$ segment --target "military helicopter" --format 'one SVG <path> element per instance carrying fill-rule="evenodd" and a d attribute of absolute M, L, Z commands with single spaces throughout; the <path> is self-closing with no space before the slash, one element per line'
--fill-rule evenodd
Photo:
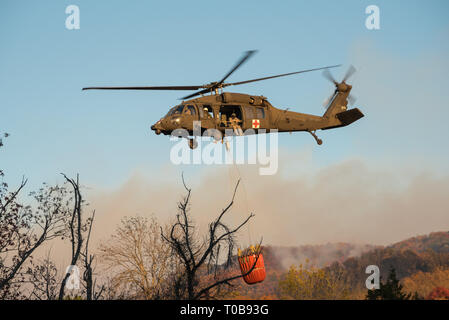
<path fill-rule="evenodd" d="M 245 134 L 258 134 L 260 130 L 246 130 L 250 129 L 266 129 L 260 132 L 265 133 L 275 129 L 279 132 L 293 132 L 302 131 L 310 133 L 320 146 L 322 142 L 315 133 L 317 129 L 326 130 L 346 126 L 365 116 L 358 108 L 348 109 L 348 102 L 354 101 L 350 93 L 352 86 L 346 83 L 347 79 L 355 72 L 355 68 L 351 66 L 341 82 L 337 82 L 332 76 L 328 69 L 340 66 L 336 65 L 287 73 L 231 83 L 226 83 L 225 80 L 253 55 L 256 51 L 252 50 L 246 52 L 228 73 L 219 81 L 203 85 L 183 86 L 149 86 L 127 87 L 87 87 L 82 90 L 98 89 L 103 90 L 200 90 L 182 98 L 182 102 L 178 105 L 172 107 L 166 115 L 150 127 L 157 134 L 169 135 L 181 129 L 189 134 L 185 138 L 189 140 L 189 145 L 191 149 L 197 148 L 196 136 L 202 135 L 209 129 L 222 134 L 213 137 L 217 140 L 222 139 L 226 135 L 241 135 L 245 130 Z M 335 90 L 325 105 L 326 111 L 322 116 L 307 114 L 274 108 L 266 97 L 239 93 L 223 92 L 224 87 L 239 85 L 318 70 L 323 70 L 323 75 L 335 84 Z M 200 120 L 200 128 L 194 128 L 194 123 L 199 123 Z M 240 130 L 235 130 L 237 122 Z"/>

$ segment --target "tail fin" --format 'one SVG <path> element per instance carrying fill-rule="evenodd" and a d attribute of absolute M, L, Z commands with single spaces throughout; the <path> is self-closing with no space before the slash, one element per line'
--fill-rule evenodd
<path fill-rule="evenodd" d="M 348 97 L 352 87 L 344 82 L 336 84 L 336 89 L 334 95 L 330 101 L 327 109 L 323 116 L 325 118 L 329 120 L 329 126 L 322 130 L 328 129 L 346 126 L 356 121 L 364 116 L 362 112 L 357 108 L 349 110 L 347 105 L 348 103 Z"/>
<path fill-rule="evenodd" d="M 330 101 L 326 111 L 323 116 L 323 117 L 328 118 L 332 118 L 338 113 L 343 112 L 347 110 L 347 102 L 348 104 L 347 98 L 349 94 L 350 90 L 350 89 L 346 92 L 341 92 L 337 89 L 334 94 Z"/>

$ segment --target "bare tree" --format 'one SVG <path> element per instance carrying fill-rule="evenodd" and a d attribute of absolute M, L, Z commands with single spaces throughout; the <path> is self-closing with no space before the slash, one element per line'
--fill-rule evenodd
<path fill-rule="evenodd" d="M 94 291 L 95 287 L 92 264 L 94 256 L 88 253 L 88 241 L 83 245 L 83 235 L 88 229 L 88 240 L 91 232 L 93 216 L 85 221 L 82 220 L 82 207 L 83 203 L 77 175 L 76 181 L 63 175 L 67 183 L 72 186 L 73 192 L 69 191 L 66 186 L 50 186 L 46 184 L 36 192 L 31 192 L 30 196 L 34 199 L 36 205 L 23 205 L 18 199 L 28 180 L 24 179 L 14 191 L 9 191 L 8 184 L 3 181 L 4 173 L 0 169 L 0 299 L 13 299 L 26 298 L 21 287 L 25 283 L 31 284 L 32 289 L 30 297 L 38 299 L 55 299 L 55 291 L 57 270 L 49 256 L 42 263 L 34 264 L 32 258 L 32 254 L 45 243 L 59 237 L 63 238 L 68 236 L 71 242 L 72 254 L 71 265 L 76 265 L 81 255 L 83 259 L 85 291 L 87 299 L 97 299 L 101 293 L 101 287 L 98 293 Z M 65 285 L 70 274 L 65 273 L 60 285 L 58 299 L 64 298 Z M 0 139 L 0 147 L 4 145 L 1 138 L 6 138 L 9 134 L 4 134 Z M 27 263 L 29 263 L 27 271 L 21 271 Z"/>
<path fill-rule="evenodd" d="M 99 290 L 95 293 L 96 282 L 93 278 L 93 269 L 92 264 L 94 260 L 94 255 L 89 254 L 89 243 L 95 214 L 94 210 L 92 216 L 84 220 L 82 214 L 84 201 L 80 190 L 79 177 L 78 174 L 76 180 L 67 177 L 66 175 L 62 174 L 68 183 L 71 185 L 73 194 L 73 205 L 67 225 L 68 235 L 71 245 L 71 258 L 70 265 L 75 266 L 81 258 L 84 270 L 83 275 L 83 282 L 86 298 L 88 300 L 98 300 L 104 288 L 100 286 Z M 67 282 L 71 274 L 69 268 L 65 273 L 61 283 L 58 297 L 61 301 L 65 296 L 65 290 Z M 87 238 L 85 242 L 85 237 Z"/>
<path fill-rule="evenodd" d="M 26 180 L 24 178 L 20 185 L 15 191 L 9 192 L 7 184 L 3 182 L 0 187 L 0 297 L 4 298 L 8 297 L 12 282 L 15 277 L 20 275 L 20 271 L 28 260 L 30 260 L 32 255 L 35 250 L 46 242 L 62 236 L 65 230 L 67 214 L 67 208 L 64 204 L 67 194 L 67 190 L 63 187 L 46 185 L 37 192 L 33 192 L 30 194 L 36 202 L 36 206 L 26 206 L 20 203 L 17 198 L 20 192 L 26 184 Z M 14 281 L 14 285 L 20 285 L 20 281 Z"/>
<path fill-rule="evenodd" d="M 105 289 L 104 285 L 99 286 L 98 292 L 96 289 L 96 279 L 93 278 L 94 268 L 92 265 L 95 257 L 95 255 L 89 253 L 89 242 L 91 234 L 93 224 L 95 216 L 95 209 L 92 215 L 88 222 L 89 226 L 86 241 L 84 246 L 84 250 L 80 253 L 83 259 L 83 268 L 84 266 L 83 278 L 84 282 L 83 283 L 86 293 L 86 300 L 98 300 L 102 295 Z"/>
<path fill-rule="evenodd" d="M 209 224 L 209 229 L 205 240 L 200 241 L 196 233 L 195 226 L 192 221 L 189 214 L 189 208 L 191 196 L 191 190 L 186 185 L 182 176 L 183 184 L 187 192 L 186 196 L 178 204 L 178 208 L 179 212 L 176 217 L 176 221 L 171 227 L 169 233 L 165 232 L 161 229 L 162 238 L 169 243 L 173 251 L 181 261 L 183 268 L 183 273 L 178 276 L 175 283 L 178 287 L 178 298 L 193 300 L 204 298 L 212 298 L 223 285 L 231 286 L 231 281 L 248 274 L 253 270 L 256 264 L 257 260 L 249 271 L 245 275 L 240 274 L 235 276 L 219 276 L 217 272 L 219 264 L 221 264 L 223 256 L 225 257 L 224 267 L 230 267 L 232 264 L 233 253 L 235 246 L 235 241 L 234 236 L 254 215 L 251 213 L 241 224 L 234 228 L 231 228 L 222 221 L 223 217 L 233 205 L 238 186 L 240 181 L 236 184 L 232 198 L 230 202 L 221 212 L 216 219 Z M 213 281 L 202 286 L 198 275 L 204 270 L 208 273 L 214 272 Z M 215 294 L 211 291 L 215 289 Z"/>
<path fill-rule="evenodd" d="M 58 274 L 58 270 L 54 262 L 50 258 L 50 252 L 48 252 L 46 257 L 38 263 L 31 262 L 31 266 L 28 268 L 27 272 L 28 278 L 26 282 L 32 284 L 32 290 L 29 296 L 29 299 L 46 300 L 53 300 L 57 299 L 58 295 L 59 279 Z"/>
<path fill-rule="evenodd" d="M 28 181 L 24 178 L 16 189 L 10 191 L 7 183 L 3 180 L 4 173 L 0 168 L 0 285 L 0 299 L 16 299 L 25 297 L 20 289 L 30 272 L 22 272 L 26 263 L 32 264 L 32 253 L 46 242 L 63 235 L 67 213 L 65 202 L 67 194 L 65 187 L 44 185 L 39 191 L 30 193 L 36 204 L 35 206 L 21 204 L 18 198 Z M 4 146 L 2 139 L 10 136 L 6 133 L 0 137 L 0 147 Z"/>
<path fill-rule="evenodd" d="M 174 275 L 178 273 L 179 267 L 179 262 L 171 253 L 170 247 L 166 242 L 161 239 L 159 232 L 159 225 L 157 221 L 154 217 L 148 218 L 138 216 L 136 217 L 126 217 L 122 219 L 121 224 L 117 227 L 116 231 L 107 242 L 102 244 L 100 248 L 102 260 L 105 265 L 108 272 L 112 274 L 111 284 L 115 291 L 127 292 L 128 298 L 141 299 L 157 299 L 165 297 L 171 283 L 170 281 Z"/>
<path fill-rule="evenodd" d="M 71 260 L 70 265 L 75 266 L 78 261 L 83 243 L 82 222 L 82 196 L 80 191 L 79 182 L 79 176 L 77 175 L 76 181 L 67 177 L 66 175 L 62 174 L 68 183 L 72 186 L 73 190 L 74 203 L 70 218 L 68 225 L 69 230 L 69 234 L 71 245 Z M 59 294 L 59 300 L 62 300 L 64 297 L 66 283 L 71 274 L 69 270 L 65 274 L 61 284 Z"/>

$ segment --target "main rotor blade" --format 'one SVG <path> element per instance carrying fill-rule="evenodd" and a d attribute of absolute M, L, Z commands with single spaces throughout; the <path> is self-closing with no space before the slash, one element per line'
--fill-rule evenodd
<path fill-rule="evenodd" d="M 241 58 L 231 70 L 218 82 L 208 86 L 204 89 L 181 98 L 183 100 L 187 99 L 213 91 L 217 88 L 220 87 L 226 86 L 229 84 L 224 84 L 224 81 L 235 71 L 244 63 L 255 53 L 258 51 L 254 50 L 249 50 L 251 51 L 246 51 L 245 55 Z"/>
<path fill-rule="evenodd" d="M 325 69 L 322 73 L 323 76 L 331 82 L 335 84 L 335 85 L 338 84 L 338 83 L 329 71 L 328 69 Z"/>
<path fill-rule="evenodd" d="M 258 52 L 255 50 L 249 50 L 251 51 L 247 51 L 245 54 L 230 71 L 217 83 L 220 84 L 221 84 L 235 71 L 245 62 L 256 52 Z"/>
<path fill-rule="evenodd" d="M 319 70 L 326 69 L 326 70 L 330 68 L 338 67 L 341 65 L 333 65 L 335 66 L 330 66 L 317 68 L 288 73 L 271 76 L 264 77 L 255 79 L 237 82 L 231 83 L 227 83 L 223 84 L 223 87 L 228 86 L 235 85 L 239 85 L 253 82 L 265 80 L 275 78 L 292 75 L 295 74 L 304 73 Z"/>
<path fill-rule="evenodd" d="M 84 90 L 94 90 L 92 89 L 99 90 L 197 90 L 201 88 L 204 88 L 204 86 L 139 86 L 137 87 L 86 87 L 81 89 Z"/>
<path fill-rule="evenodd" d="M 208 88 L 201 90 L 186 96 L 179 99 L 184 100 L 189 99 L 198 95 L 200 95 L 210 92 L 214 90 L 214 88 Z"/>

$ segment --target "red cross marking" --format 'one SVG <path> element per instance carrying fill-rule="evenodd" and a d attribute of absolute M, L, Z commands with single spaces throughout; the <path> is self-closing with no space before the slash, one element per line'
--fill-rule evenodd
<path fill-rule="evenodd" d="M 253 119 L 252 122 L 252 128 L 254 128 L 258 129 L 260 126 L 260 120 L 257 119 Z"/>

